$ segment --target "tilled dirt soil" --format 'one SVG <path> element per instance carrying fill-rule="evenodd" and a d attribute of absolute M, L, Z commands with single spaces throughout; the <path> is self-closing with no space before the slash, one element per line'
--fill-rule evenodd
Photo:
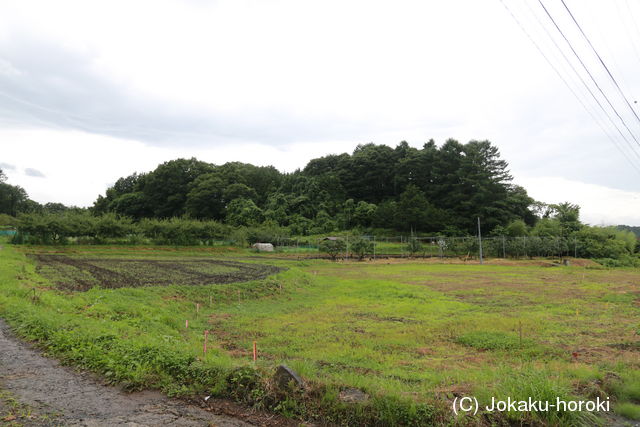
<path fill-rule="evenodd" d="M 95 286 L 106 288 L 175 285 L 197 285 L 220 284 L 262 279 L 281 270 L 274 266 L 223 260 L 195 258 L 160 259 L 112 258 L 86 258 L 47 254 L 35 254 L 30 256 L 36 263 L 38 273 L 52 280 L 59 288 L 74 291 L 85 291 Z"/>
<path fill-rule="evenodd" d="M 102 385 L 90 375 L 76 372 L 51 359 L 42 356 L 35 350 L 15 338 L 5 323 L 0 319 L 0 425 L 49 426 L 84 426 L 88 427 L 127 426 L 134 427 L 167 425 L 176 426 L 212 426 L 231 427 L 250 426 L 250 424 L 232 417 L 217 415 L 183 401 L 168 398 L 156 392 L 148 391 L 133 393 L 126 393 L 114 387 Z"/>

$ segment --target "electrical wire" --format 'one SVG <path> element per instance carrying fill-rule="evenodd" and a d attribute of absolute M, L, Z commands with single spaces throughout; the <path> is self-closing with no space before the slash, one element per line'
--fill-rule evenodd
<path fill-rule="evenodd" d="M 551 61 L 538 44 L 524 27 L 520 21 L 503 0 L 499 0 L 519 27 L 558 76 L 565 85 L 578 101 L 589 115 L 594 119 L 603 132 L 634 169 L 640 173 L 640 167 L 633 162 L 619 144 L 619 142 L 611 135 L 578 95 L 557 68 Z M 582 81 L 586 88 L 616 129 L 625 140 L 629 143 L 626 139 L 624 135 L 611 119 L 606 110 L 602 105 L 582 78 L 565 56 L 565 58 Z M 634 150 L 632 145 L 630 145 L 631 151 L 640 158 L 640 155 Z"/>
<path fill-rule="evenodd" d="M 628 100 L 626 96 L 620 87 L 617 81 L 597 51 L 588 37 L 585 33 L 573 14 L 566 4 L 565 0 L 560 0 L 574 22 L 594 53 L 597 57 L 601 64 L 604 68 L 618 90 L 618 91 L 625 101 L 627 105 L 632 112 L 638 122 L 640 123 L 640 118 Z"/>
<path fill-rule="evenodd" d="M 607 111 L 593 92 L 580 73 L 576 69 L 563 50 L 557 43 L 544 24 L 540 20 L 538 16 L 525 0 L 527 7 L 553 44 L 560 53 L 565 61 L 578 79 L 600 108 L 610 123 L 616 130 L 627 144 L 632 152 L 640 159 L 640 154 L 635 150 L 633 145 L 615 123 Z M 608 132 L 595 116 L 595 115 L 586 105 L 581 98 L 577 95 L 563 78 L 550 61 L 533 40 L 510 10 L 511 14 L 519 25 L 536 46 L 543 56 L 573 93 L 581 104 L 603 131 L 603 132 L 609 136 Z M 614 144 L 618 145 L 617 141 L 613 140 Z"/>
<path fill-rule="evenodd" d="M 627 131 L 631 136 L 640 148 L 640 142 L 631 130 L 616 108 L 614 107 L 609 98 L 604 92 L 601 87 L 587 67 L 580 56 L 576 51 L 573 46 L 548 10 L 542 1 L 543 0 L 537 0 L 555 27 L 562 36 L 590 78 L 598 90 L 619 119 Z"/>

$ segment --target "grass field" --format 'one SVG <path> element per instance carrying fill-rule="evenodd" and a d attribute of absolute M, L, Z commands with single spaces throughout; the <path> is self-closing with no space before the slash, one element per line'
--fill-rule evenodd
<path fill-rule="evenodd" d="M 239 400 L 287 415 L 346 424 L 394 425 L 485 424 L 511 422 L 530 424 L 587 425 L 603 421 L 585 412 L 497 413 L 455 417 L 450 404 L 456 396 L 474 396 L 486 404 L 494 397 L 520 399 L 592 399 L 610 396 L 615 412 L 630 419 L 640 419 L 640 273 L 631 269 L 603 269 L 592 266 L 555 267 L 545 261 L 491 262 L 485 265 L 404 260 L 367 262 L 291 261 L 226 248 L 202 249 L 73 247 L 67 248 L 16 248 L 6 245 L 0 252 L 0 313 L 25 337 L 39 341 L 46 350 L 71 363 L 86 367 L 130 388 L 157 387 L 171 394 L 207 393 Z M 309 383 L 305 392 L 278 393 L 269 377 L 280 362 L 289 365 Z M 349 404 L 339 401 L 337 394 L 346 387 L 360 388 L 372 397 L 365 403 Z M 203 330 L 210 330 L 207 356 L 202 352 Z M 258 346 L 258 362 L 252 362 L 252 342 Z"/>

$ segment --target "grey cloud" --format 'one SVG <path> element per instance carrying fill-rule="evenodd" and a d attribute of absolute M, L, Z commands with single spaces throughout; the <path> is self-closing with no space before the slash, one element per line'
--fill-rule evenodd
<path fill-rule="evenodd" d="M 82 130 L 93 133 L 140 140 L 152 145 L 163 146 L 209 146 L 213 144 L 257 141 L 276 146 L 302 141 L 325 140 L 329 138 L 364 138 L 378 127 L 376 123 L 345 121 L 335 117 L 295 117 L 288 113 L 268 111 L 243 111 L 242 115 L 208 114 L 187 107 L 180 109 L 157 100 L 134 96 L 124 87 L 97 74 L 93 68 L 91 55 L 83 55 L 25 35 L 13 37 L 11 42 L 0 45 L 0 58 L 6 69 L 16 70 L 11 73 L 0 73 L 0 125 Z"/>
<path fill-rule="evenodd" d="M 5 170 L 14 170 L 16 169 L 15 165 L 7 163 L 1 162 L 0 163 L 0 169 Z"/>
<path fill-rule="evenodd" d="M 30 168 L 26 168 L 24 171 L 27 176 L 42 178 L 46 177 L 45 176 L 43 173 L 36 169 Z"/>

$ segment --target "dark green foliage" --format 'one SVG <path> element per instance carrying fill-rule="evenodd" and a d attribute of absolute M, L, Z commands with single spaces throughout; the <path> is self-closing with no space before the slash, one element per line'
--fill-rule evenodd
<path fill-rule="evenodd" d="M 6 177 L 0 168 L 0 214 L 5 214 L 15 216 L 19 213 L 27 210 L 29 200 L 26 192 L 22 187 L 11 185 L 5 182 L 6 181 Z"/>
<path fill-rule="evenodd" d="M 373 242 L 365 238 L 360 237 L 353 240 L 349 242 L 349 248 L 350 252 L 357 256 L 360 261 L 366 256 L 372 254 L 374 249 Z"/>
<path fill-rule="evenodd" d="M 635 234 L 638 239 L 640 239 L 640 226 L 633 226 L 623 225 L 619 225 L 616 227 L 620 230 L 625 231 L 629 231 Z"/>
<path fill-rule="evenodd" d="M 636 239 L 634 234 L 628 231 L 620 231 L 613 227 L 584 227 L 575 234 L 575 238 L 579 240 L 580 244 L 577 249 L 579 256 L 593 258 L 607 258 L 618 259 L 632 256 L 635 250 L 636 244 Z"/>
<path fill-rule="evenodd" d="M 528 235 L 528 230 L 526 225 L 524 221 L 520 219 L 510 222 L 504 230 L 504 235 L 511 237 L 522 237 Z"/>
<path fill-rule="evenodd" d="M 415 255 L 423 250 L 423 247 L 421 243 L 418 239 L 412 237 L 412 238 L 409 239 L 406 249 L 411 255 Z"/>
<path fill-rule="evenodd" d="M 263 225 L 255 227 L 250 227 L 246 229 L 246 239 L 248 244 L 258 243 L 256 242 L 265 243 L 271 243 L 275 246 L 285 242 L 289 243 L 289 236 L 288 231 L 286 228 L 278 226 L 272 223 L 264 223 Z"/>
<path fill-rule="evenodd" d="M 487 141 L 472 141 L 466 144 L 449 139 L 440 148 L 431 140 L 418 150 L 403 141 L 394 148 L 384 145 L 367 144 L 358 146 L 352 154 L 331 155 L 311 160 L 303 170 L 283 175 L 272 167 L 261 167 L 235 162 L 218 166 L 193 159 L 179 159 L 164 163 L 148 174 L 134 174 L 121 179 L 94 203 L 94 214 L 112 212 L 138 220 L 142 218 L 165 218 L 187 214 L 193 218 L 221 220 L 235 226 L 255 225 L 267 220 L 289 228 L 292 234 L 308 234 L 373 227 L 425 233 L 436 233 L 447 228 L 473 234 L 477 217 L 482 216 L 487 231 L 519 218 L 532 227 L 536 219 L 530 208 L 533 202 L 522 187 L 512 185 L 506 162 L 500 159 L 498 150 Z M 566 230 L 572 230 L 570 210 L 557 209 Z"/>
<path fill-rule="evenodd" d="M 141 238 L 159 244 L 182 245 L 191 245 L 206 244 L 216 240 L 221 240 L 229 235 L 228 227 L 216 222 L 174 218 L 168 220 L 148 219 L 135 223 L 129 218 L 120 216 L 110 213 L 99 216 L 93 216 L 85 212 L 70 211 L 63 214 L 24 214 L 19 217 L 17 223 L 18 232 L 14 238 L 12 243 L 49 244 L 65 244 L 72 238 L 81 243 L 139 243 Z"/>
<path fill-rule="evenodd" d="M 344 240 L 340 239 L 333 240 L 327 239 L 319 242 L 319 248 L 320 252 L 327 253 L 334 261 L 341 254 L 345 252 L 346 248 L 346 244 Z"/>
<path fill-rule="evenodd" d="M 262 210 L 250 199 L 239 198 L 231 201 L 227 208 L 226 221 L 229 224 L 235 226 L 240 226 L 255 225 L 259 224 L 265 219 Z"/>

